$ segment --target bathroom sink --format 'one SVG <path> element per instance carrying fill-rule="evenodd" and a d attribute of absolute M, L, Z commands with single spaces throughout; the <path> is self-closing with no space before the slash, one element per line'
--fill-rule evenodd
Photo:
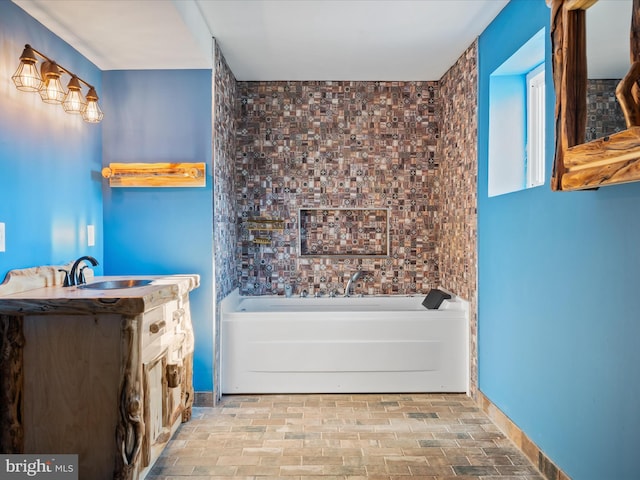
<path fill-rule="evenodd" d="M 111 289 L 124 289 L 145 286 L 151 284 L 152 280 L 144 279 L 123 279 L 121 280 L 112 280 L 100 281 L 92 283 L 80 285 L 77 288 L 90 289 L 106 290 Z"/>

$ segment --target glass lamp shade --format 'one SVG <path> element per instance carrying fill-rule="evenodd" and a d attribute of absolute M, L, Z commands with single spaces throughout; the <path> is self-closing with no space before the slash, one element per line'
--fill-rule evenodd
<path fill-rule="evenodd" d="M 95 90 L 92 86 L 86 96 L 87 101 L 87 105 L 82 115 L 85 122 L 92 123 L 99 123 L 103 119 L 104 115 L 100 108 L 98 104 L 98 97 Z"/>
<path fill-rule="evenodd" d="M 68 91 L 62 105 L 65 112 L 75 114 L 82 114 L 87 106 L 87 101 L 81 91 L 80 83 L 77 77 L 73 76 L 69 82 L 68 87 Z"/>
<path fill-rule="evenodd" d="M 15 73 L 12 77 L 12 79 L 18 90 L 30 92 L 36 92 L 41 88 L 42 81 L 34 60 L 32 61 L 23 59 Z"/>
<path fill-rule="evenodd" d="M 54 62 L 45 61 L 42 66 L 42 74 L 43 80 L 39 92 L 42 99 L 45 103 L 56 104 L 62 104 L 66 94 L 60 80 L 61 74 L 57 64 Z"/>

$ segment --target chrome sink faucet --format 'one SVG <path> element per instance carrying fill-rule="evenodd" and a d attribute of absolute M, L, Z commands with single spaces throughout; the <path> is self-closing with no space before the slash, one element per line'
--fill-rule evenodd
<path fill-rule="evenodd" d="M 94 257 L 90 256 L 82 256 L 75 261 L 70 271 L 67 276 L 67 271 L 62 269 L 58 271 L 64 271 L 66 275 L 65 281 L 63 286 L 71 286 L 80 285 L 86 283 L 83 271 L 84 267 L 78 271 L 79 264 L 85 261 L 90 262 L 93 266 L 97 266 L 99 263 Z"/>
<path fill-rule="evenodd" d="M 359 279 L 363 272 L 360 270 L 358 270 L 351 276 L 349 280 L 345 289 L 344 296 L 345 297 L 350 297 L 352 292 L 352 284 Z"/>

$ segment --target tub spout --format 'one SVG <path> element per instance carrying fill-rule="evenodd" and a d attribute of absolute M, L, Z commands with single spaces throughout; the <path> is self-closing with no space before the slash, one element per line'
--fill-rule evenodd
<path fill-rule="evenodd" d="M 351 276 L 349 280 L 345 289 L 344 296 L 346 297 L 350 297 L 352 292 L 352 284 L 359 279 L 363 272 L 360 270 L 358 270 Z"/>

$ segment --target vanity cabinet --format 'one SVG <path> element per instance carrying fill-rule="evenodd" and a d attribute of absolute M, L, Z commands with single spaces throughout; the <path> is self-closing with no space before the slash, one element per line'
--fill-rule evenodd
<path fill-rule="evenodd" d="M 192 370 L 184 362 L 188 352 L 192 351 L 192 341 L 188 340 L 190 333 L 185 326 L 191 324 L 189 304 L 186 300 L 180 306 L 175 300 L 144 314 L 142 328 L 142 367 L 145 435 L 142 444 L 141 465 L 144 469 L 154 463 L 183 419 L 187 421 L 191 414 L 186 405 L 192 403 L 193 393 L 190 381 L 185 380 L 185 369 Z"/>
<path fill-rule="evenodd" d="M 5 294 L 7 281 L 0 288 L 0 339 L 3 356 L 1 361 L 0 384 L 4 398 L 0 398 L 0 448 L 3 453 L 78 454 L 79 478 L 96 480 L 123 479 L 139 480 L 145 477 L 180 424 L 190 419 L 193 400 L 192 374 L 193 338 L 188 293 L 199 285 L 198 275 L 180 275 L 154 278 L 151 285 L 123 290 L 95 291 L 57 285 Z"/>

